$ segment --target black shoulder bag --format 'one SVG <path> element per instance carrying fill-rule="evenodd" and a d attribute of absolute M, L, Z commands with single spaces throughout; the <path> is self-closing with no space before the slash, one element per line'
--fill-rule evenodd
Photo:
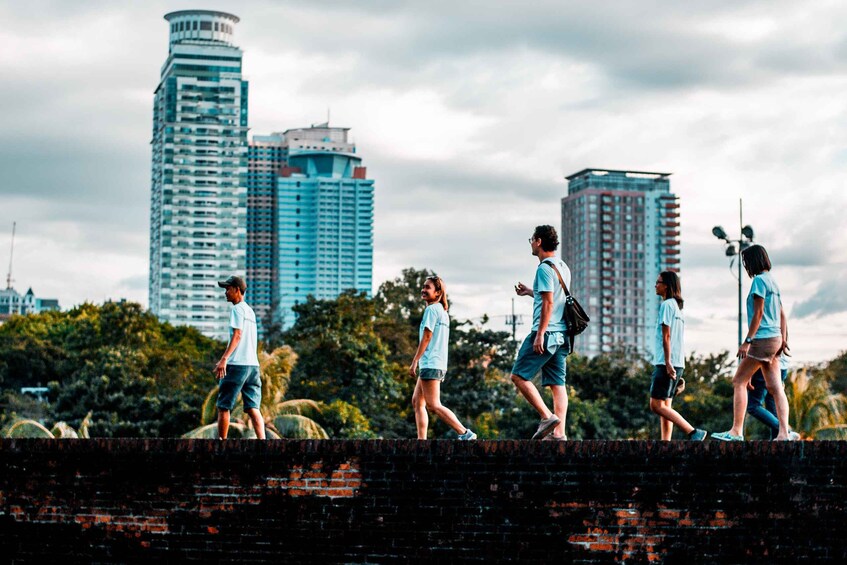
<path fill-rule="evenodd" d="M 569 338 L 569 354 L 574 351 L 574 346 L 575 336 L 584 332 L 588 325 L 590 319 L 582 307 L 569 291 L 559 271 L 552 262 L 544 261 L 544 263 L 548 264 L 556 273 L 560 283 L 566 296 L 563 318 L 566 328 L 566 333 Z"/>

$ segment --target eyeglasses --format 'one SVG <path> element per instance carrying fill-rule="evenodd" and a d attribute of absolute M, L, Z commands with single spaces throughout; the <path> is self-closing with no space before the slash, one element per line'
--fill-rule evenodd
<path fill-rule="evenodd" d="M 664 284 L 663 281 L 659 280 L 655 282 L 655 286 L 657 286 L 661 284 Z"/>
<path fill-rule="evenodd" d="M 531 244 L 538 238 L 532 237 L 528 239 L 528 242 Z"/>

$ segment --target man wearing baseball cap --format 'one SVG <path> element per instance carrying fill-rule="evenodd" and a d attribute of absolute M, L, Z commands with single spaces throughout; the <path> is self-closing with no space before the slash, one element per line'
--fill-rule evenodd
<path fill-rule="evenodd" d="M 230 276 L 226 280 L 218 282 L 218 286 L 225 289 L 225 295 L 228 302 L 232 303 L 230 322 L 231 337 L 228 346 L 214 370 L 219 383 L 219 391 L 216 405 L 218 412 L 218 433 L 220 439 L 226 439 L 230 421 L 230 413 L 234 406 L 239 393 L 241 393 L 245 412 L 250 417 L 258 439 L 265 439 L 264 421 L 260 411 L 262 387 L 257 352 L 257 321 L 254 311 L 244 300 L 246 285 L 243 279 L 237 276 Z"/>

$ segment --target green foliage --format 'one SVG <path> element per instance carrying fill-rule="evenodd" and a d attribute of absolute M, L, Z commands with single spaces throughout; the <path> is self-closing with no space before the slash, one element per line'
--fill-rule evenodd
<path fill-rule="evenodd" d="M 336 439 L 374 439 L 378 437 L 370 428 L 370 423 L 358 407 L 337 399 L 328 403 L 321 403 L 321 413 L 319 420 L 329 436 Z"/>
<path fill-rule="evenodd" d="M 332 300 L 317 300 L 312 297 L 294 308 L 298 316 L 297 323 L 285 334 L 286 341 L 300 356 L 292 375 L 290 395 L 328 402 L 338 399 L 356 405 L 368 416 L 375 428 L 390 437 L 398 435 L 394 427 L 399 406 L 401 367 L 389 360 L 389 350 L 374 331 L 375 303 L 363 294 L 349 291 Z"/>
<path fill-rule="evenodd" d="M 38 415 L 39 419 L 64 421 L 73 426 L 81 426 L 87 414 L 92 413 L 84 426 L 93 436 L 177 436 L 196 421 L 196 407 L 201 405 L 207 384 L 213 381 L 211 368 L 224 345 L 201 335 L 196 329 L 163 324 L 138 304 L 109 302 L 100 306 L 85 304 L 66 312 L 48 312 L 36 315 L 14 317 L 0 327 L 0 384 L 8 406 L 9 389 L 46 384 L 50 389 L 50 404 L 44 407 L 48 413 Z M 21 403 L 12 402 L 16 409 Z"/>

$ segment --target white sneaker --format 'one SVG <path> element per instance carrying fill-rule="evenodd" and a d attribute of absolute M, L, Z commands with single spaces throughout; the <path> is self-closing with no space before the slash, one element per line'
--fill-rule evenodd
<path fill-rule="evenodd" d="M 477 438 L 477 434 L 476 434 L 469 428 L 467 428 L 465 433 L 460 435 L 459 435 L 457 439 L 461 441 L 469 441 L 476 440 Z"/>
<path fill-rule="evenodd" d="M 790 431 L 788 435 L 788 440 L 791 441 L 799 441 L 802 439 L 801 438 L 800 434 L 794 431 Z"/>

